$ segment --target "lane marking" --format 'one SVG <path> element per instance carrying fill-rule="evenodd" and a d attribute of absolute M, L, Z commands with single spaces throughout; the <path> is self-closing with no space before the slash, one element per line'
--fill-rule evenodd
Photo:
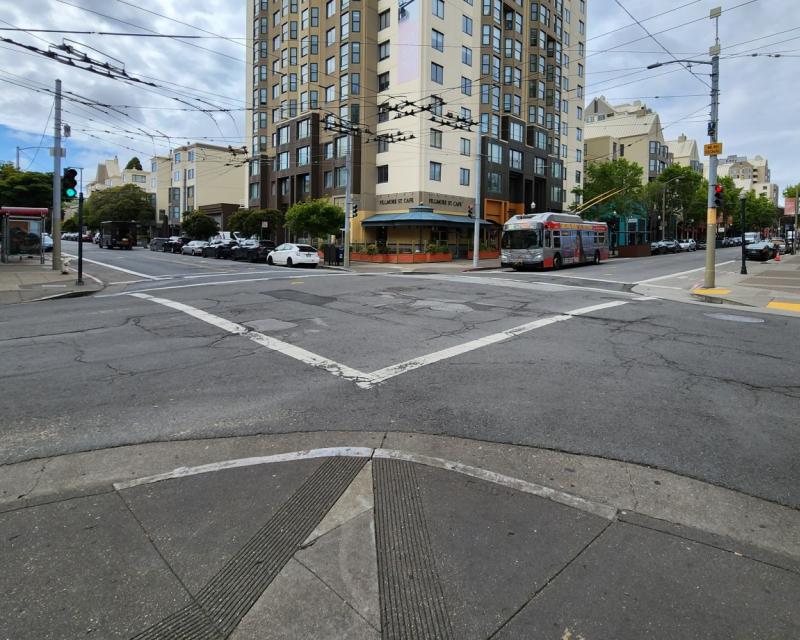
<path fill-rule="evenodd" d="M 149 280 L 155 280 L 164 279 L 164 276 L 154 276 L 131 270 L 121 267 L 83 257 L 83 261 L 115 270 Z M 79 256 L 66 253 L 62 254 L 73 259 L 77 260 Z"/>
<path fill-rule="evenodd" d="M 633 283 L 637 285 L 645 284 L 671 278 L 682 276 L 704 270 L 705 266 L 697 268 L 674 273 L 643 280 Z M 716 263 L 714 267 L 718 267 L 734 263 L 734 259 L 720 263 Z"/>
<path fill-rule="evenodd" d="M 554 316 L 543 318 L 493 334 L 380 369 L 371 373 L 364 372 L 283 341 L 249 329 L 244 326 L 189 305 L 164 298 L 160 298 L 141 292 L 133 292 L 126 295 L 155 303 L 186 314 L 229 333 L 242 336 L 266 348 L 355 383 L 360 389 L 368 389 L 407 372 L 515 337 L 539 328 L 595 312 L 628 304 L 628 301 L 611 301 L 577 309 Z"/>
<path fill-rule="evenodd" d="M 172 285 L 139 289 L 138 292 L 148 292 L 205 287 L 255 282 L 287 280 L 295 279 L 297 276 L 280 276 L 276 277 L 248 278 L 243 279 L 229 280 L 199 283 Z M 350 276 L 363 275 L 361 274 L 325 273 L 310 274 L 305 277 L 328 277 L 345 275 Z M 100 298 L 115 297 L 131 295 L 131 292 L 120 292 L 112 294 L 105 294 L 95 297 Z"/>
<path fill-rule="evenodd" d="M 167 472 L 126 481 L 117 482 L 112 485 L 117 492 L 144 485 L 232 469 L 268 464 L 332 457 L 352 457 L 399 460 L 449 471 L 536 496 L 611 520 L 616 519 L 617 509 L 609 505 L 592 501 L 583 497 L 482 468 L 444 459 L 398 450 L 361 447 L 333 447 L 290 452 L 265 456 L 233 459 L 191 467 L 180 467 Z"/>

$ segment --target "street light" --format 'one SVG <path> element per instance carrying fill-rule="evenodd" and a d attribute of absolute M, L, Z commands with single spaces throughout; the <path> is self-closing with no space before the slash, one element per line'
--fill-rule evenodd
<path fill-rule="evenodd" d="M 746 194 L 744 190 L 742 190 L 739 195 L 740 205 L 740 223 L 742 240 L 741 244 L 742 248 L 741 255 L 741 267 L 740 274 L 747 275 L 746 258 L 745 233 L 745 221 L 746 199 Z"/>

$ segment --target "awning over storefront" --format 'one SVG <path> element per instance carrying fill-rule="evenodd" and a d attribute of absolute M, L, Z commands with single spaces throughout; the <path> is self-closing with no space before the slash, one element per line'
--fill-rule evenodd
<path fill-rule="evenodd" d="M 431 210 L 425 210 L 421 207 L 413 209 L 406 213 L 388 214 L 377 214 L 361 222 L 363 227 L 384 227 L 417 226 L 470 227 L 474 225 L 474 219 L 469 217 L 451 214 L 436 213 Z M 491 225 L 494 223 L 481 219 L 480 225 Z"/>

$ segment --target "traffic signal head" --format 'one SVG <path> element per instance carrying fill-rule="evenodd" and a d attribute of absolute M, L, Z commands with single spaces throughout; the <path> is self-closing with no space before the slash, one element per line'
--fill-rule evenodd
<path fill-rule="evenodd" d="M 77 177 L 78 173 L 76 169 L 71 168 L 67 168 L 64 172 L 62 180 L 62 187 L 66 198 L 70 199 L 74 198 L 78 195 L 77 190 Z"/>
<path fill-rule="evenodd" d="M 723 204 L 723 189 L 722 185 L 716 184 L 714 192 L 714 204 L 717 209 L 721 209 Z"/>
<path fill-rule="evenodd" d="M 352 217 L 355 218 L 358 214 L 358 205 L 354 203 L 353 203 L 351 208 L 352 210 Z"/>

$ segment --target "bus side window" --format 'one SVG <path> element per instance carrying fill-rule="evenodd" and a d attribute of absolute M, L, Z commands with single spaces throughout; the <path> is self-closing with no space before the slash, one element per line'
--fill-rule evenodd
<path fill-rule="evenodd" d="M 559 248 L 561 247 L 561 243 L 560 232 L 556 231 L 555 230 L 552 234 L 553 245 L 552 243 L 553 248 Z"/>
<path fill-rule="evenodd" d="M 550 247 L 550 243 L 551 233 L 549 229 L 545 230 L 544 237 L 544 241 L 543 246 L 548 248 Z"/>

